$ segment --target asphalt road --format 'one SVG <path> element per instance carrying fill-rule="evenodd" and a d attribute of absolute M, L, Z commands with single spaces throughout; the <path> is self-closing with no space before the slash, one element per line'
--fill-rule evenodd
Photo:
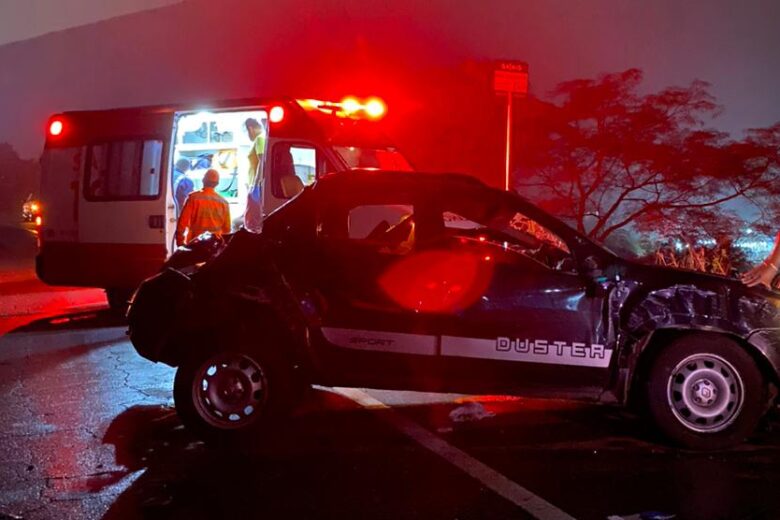
<path fill-rule="evenodd" d="M 780 518 L 780 423 L 772 418 L 752 441 L 732 451 L 710 454 L 689 453 L 667 447 L 639 419 L 611 408 L 556 401 L 393 392 L 373 390 L 316 389 L 307 405 L 240 453 L 210 449 L 183 428 L 172 407 L 171 390 L 174 370 L 139 358 L 124 337 L 124 326 L 96 303 L 76 296 L 77 308 L 5 315 L 0 322 L 0 518 L 50 519 L 71 518 L 361 518 L 416 519 L 555 518 L 605 519 L 611 516 L 637 519 L 640 512 L 658 511 L 694 519 Z"/>

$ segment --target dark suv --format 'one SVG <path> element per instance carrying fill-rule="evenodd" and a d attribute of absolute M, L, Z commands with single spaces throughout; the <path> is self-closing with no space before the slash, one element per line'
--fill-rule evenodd
<path fill-rule="evenodd" d="M 185 424 L 205 436 L 229 438 L 260 428 L 276 413 L 284 411 L 309 384 L 451 392 L 515 394 L 621 404 L 639 403 L 668 438 L 691 449 L 714 449 L 736 444 L 749 435 L 772 403 L 780 365 L 780 299 L 769 291 L 746 288 L 734 279 L 633 263 L 618 257 L 515 194 L 494 189 L 463 175 L 354 171 L 328 175 L 268 217 L 260 234 L 239 231 L 215 256 L 189 274 L 170 268 L 141 284 L 128 313 L 130 337 L 141 356 L 178 367 L 174 387 L 175 405 Z"/>

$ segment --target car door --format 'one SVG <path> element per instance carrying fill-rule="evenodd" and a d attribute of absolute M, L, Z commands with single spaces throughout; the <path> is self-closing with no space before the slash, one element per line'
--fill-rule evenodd
<path fill-rule="evenodd" d="M 165 233 L 167 208 L 167 194 L 163 187 L 167 170 L 167 154 L 172 128 L 172 113 L 162 110 L 128 109 L 69 113 L 56 116 L 59 131 L 48 136 L 43 160 L 42 195 L 44 199 L 44 217 L 41 249 L 37 259 L 37 271 L 42 280 L 50 284 L 130 289 L 158 269 L 166 257 Z"/>
<path fill-rule="evenodd" d="M 422 388 L 434 381 L 431 376 L 437 358 L 438 336 L 426 330 L 425 317 L 393 298 L 389 287 L 395 270 L 415 257 L 415 206 L 410 194 L 379 194 L 365 198 L 353 198 L 347 191 L 339 202 L 330 201 L 321 210 L 316 255 L 319 260 L 317 286 L 321 309 L 322 349 L 318 349 L 318 357 L 326 372 L 341 384 L 387 387 Z"/>
<path fill-rule="evenodd" d="M 483 222 L 473 222 L 454 213 L 443 213 L 449 253 L 476 258 L 478 291 L 462 309 L 440 318 L 436 326 L 441 335 L 440 351 L 445 379 L 452 384 L 452 388 L 473 391 L 520 391 L 556 389 L 564 393 L 596 392 L 605 385 L 613 351 L 605 332 L 605 291 L 589 277 L 578 272 L 575 260 L 566 243 L 542 225 L 513 210 L 503 219 L 490 218 Z"/>

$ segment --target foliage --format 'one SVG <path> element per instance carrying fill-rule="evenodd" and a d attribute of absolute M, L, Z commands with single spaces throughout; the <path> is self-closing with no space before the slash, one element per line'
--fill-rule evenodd
<path fill-rule="evenodd" d="M 735 206 L 752 204 L 764 211 L 772 212 L 780 209 L 769 203 L 780 188 L 778 161 L 780 125 L 750 131 L 741 139 L 732 139 L 727 134 L 709 129 L 704 125 L 721 111 L 704 82 L 696 80 L 686 87 L 670 87 L 654 93 L 641 93 L 642 72 L 634 68 L 621 73 L 604 75 L 596 79 L 578 80 L 561 83 L 553 93 L 553 103 L 529 98 L 526 110 L 528 123 L 523 128 L 519 189 L 529 192 L 549 210 L 574 222 L 579 230 L 602 242 L 618 230 L 632 228 L 641 231 L 653 230 L 667 236 L 678 236 L 690 243 L 701 237 L 735 236 L 742 223 Z"/>

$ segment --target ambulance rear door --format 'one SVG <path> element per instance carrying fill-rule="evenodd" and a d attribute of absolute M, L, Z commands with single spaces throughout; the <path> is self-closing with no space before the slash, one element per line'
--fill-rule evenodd
<path fill-rule="evenodd" d="M 120 289 L 132 289 L 145 278 L 157 272 L 167 256 L 166 226 L 174 215 L 167 179 L 170 168 L 168 152 L 172 133 L 173 113 L 165 110 L 135 109 L 63 114 L 63 129 L 59 141 L 49 136 L 46 148 L 79 144 L 80 154 L 75 211 L 77 227 L 75 240 L 53 248 L 44 240 L 42 254 L 46 271 L 58 271 L 50 283 Z"/>

